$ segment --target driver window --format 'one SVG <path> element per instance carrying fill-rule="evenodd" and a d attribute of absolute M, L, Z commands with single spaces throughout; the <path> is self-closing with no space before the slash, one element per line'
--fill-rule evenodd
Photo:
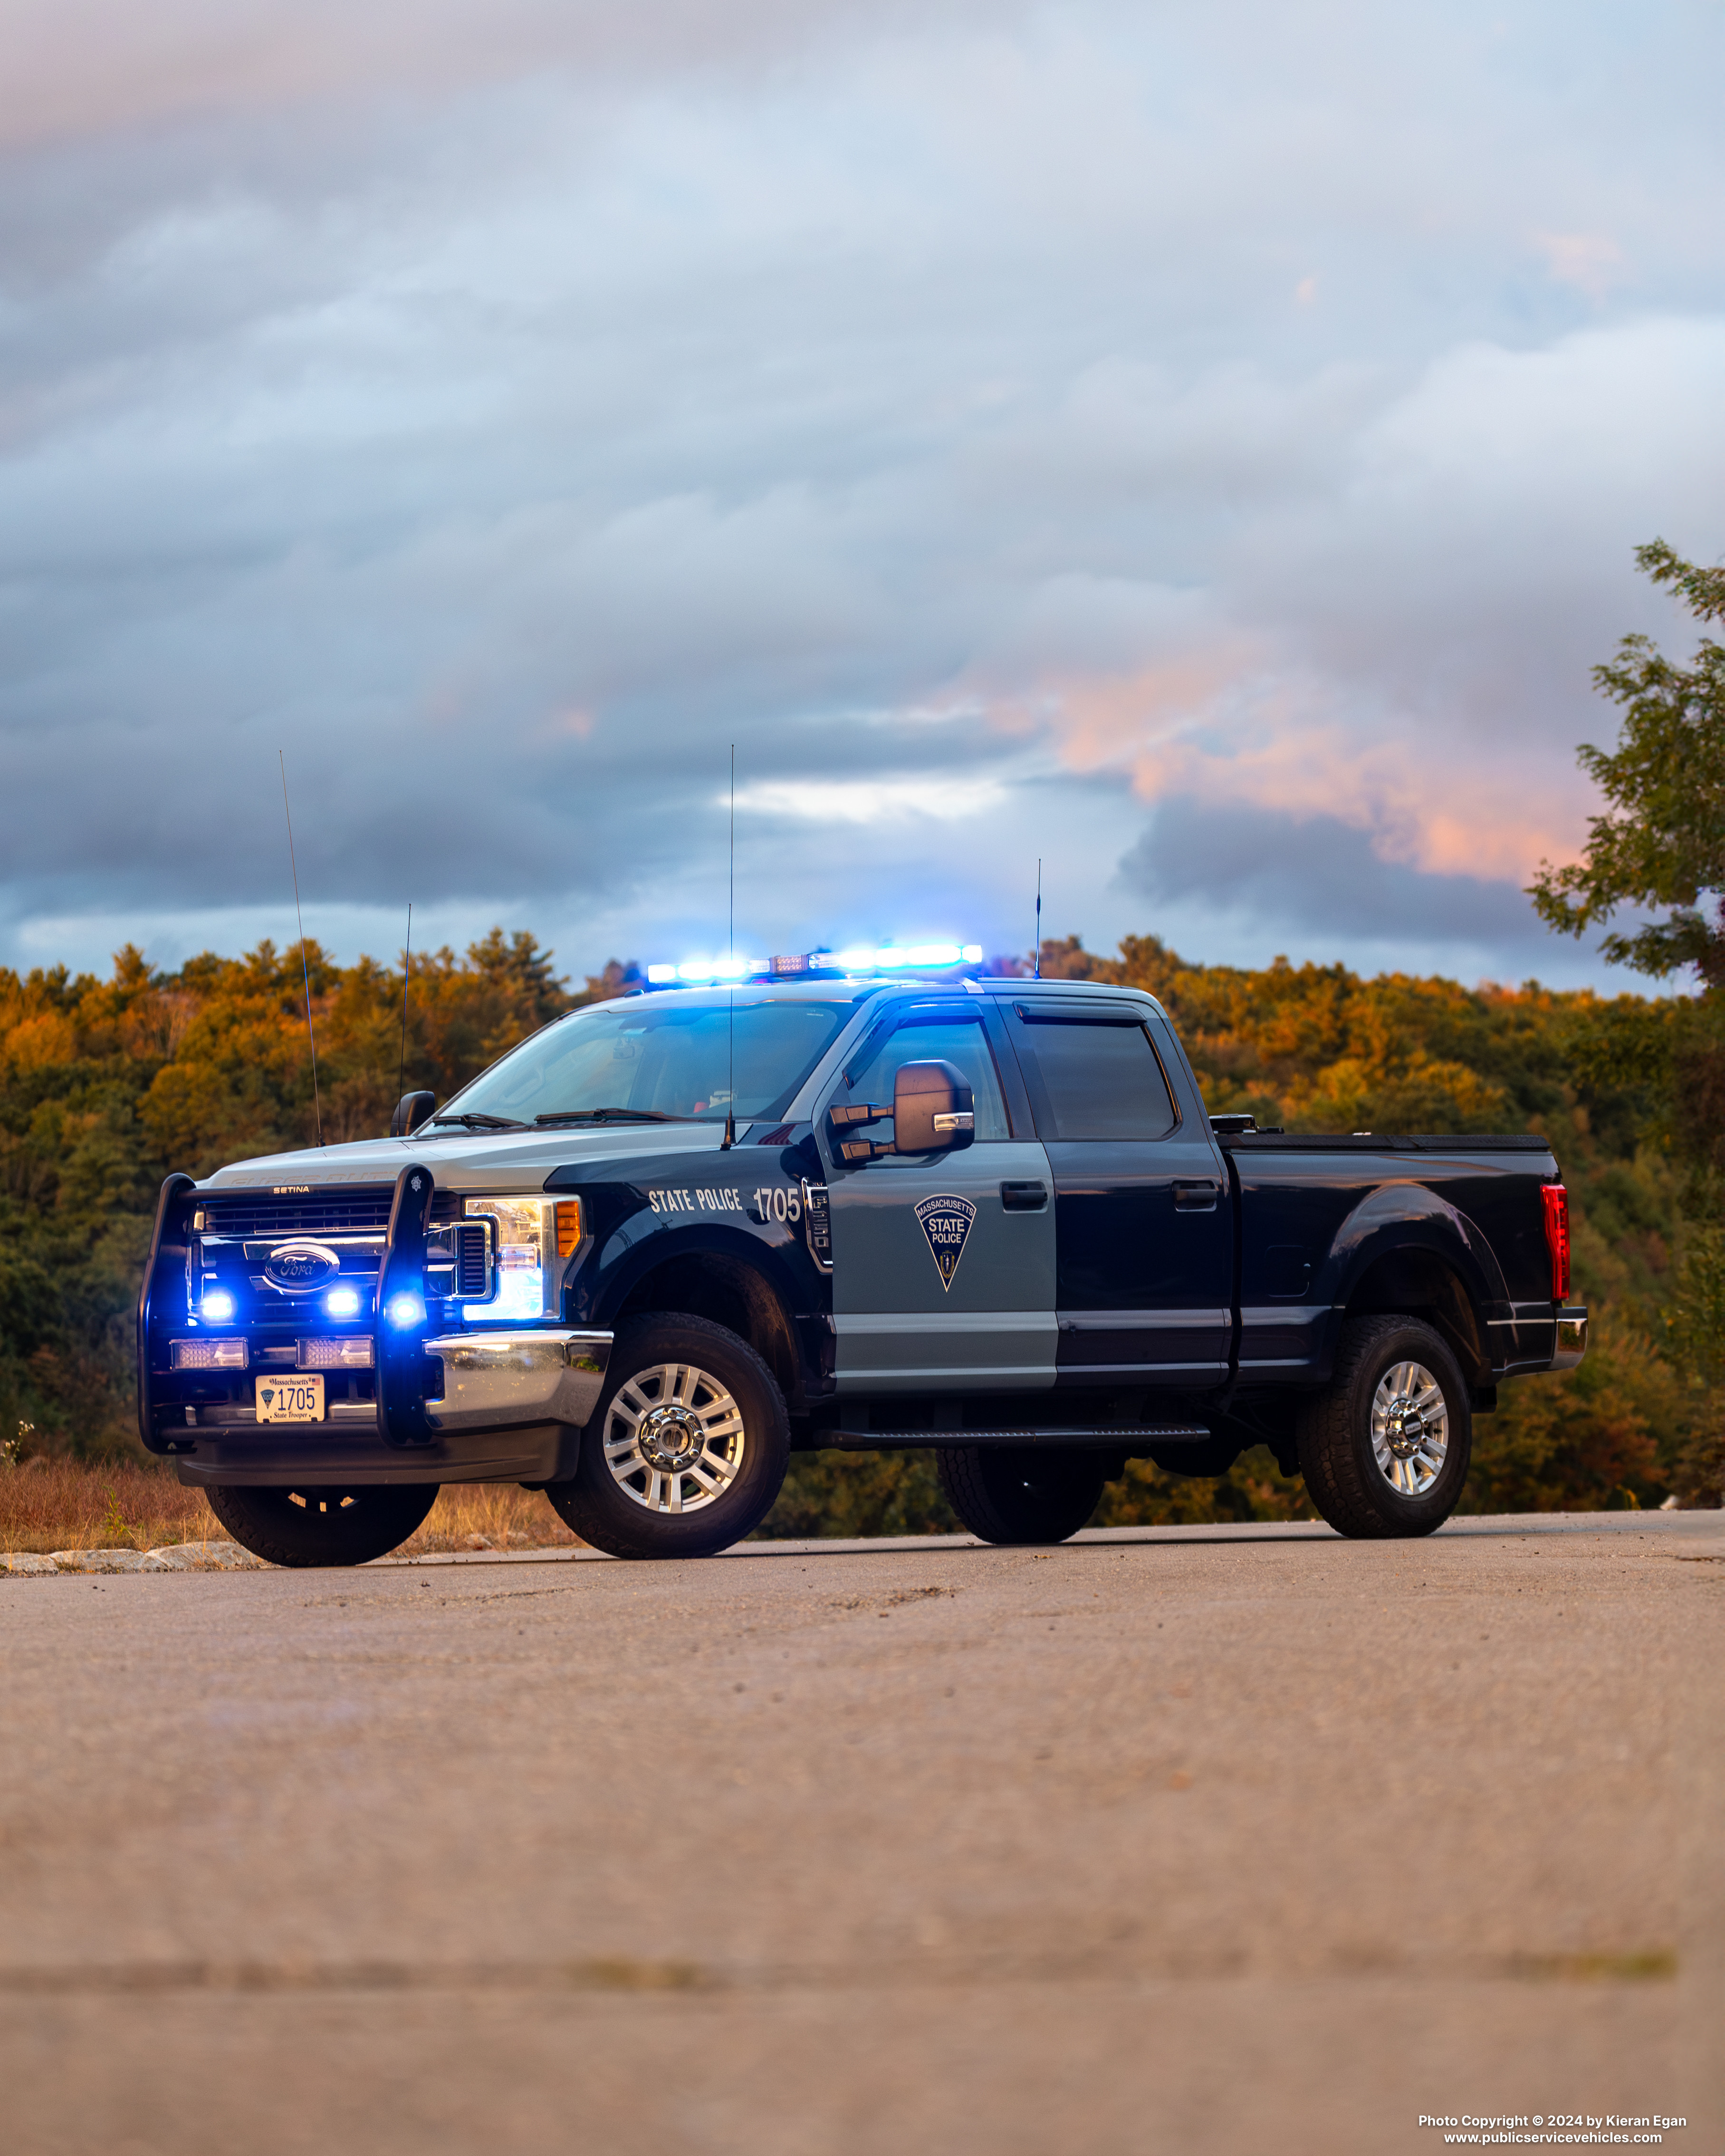
<path fill-rule="evenodd" d="M 834 1105 L 865 1101 L 891 1107 L 896 1072 L 906 1063 L 940 1060 L 951 1063 L 962 1073 L 973 1096 L 976 1143 L 1006 1140 L 1009 1133 L 1004 1096 L 983 1026 L 979 1021 L 947 1020 L 932 1024 L 901 1025 L 886 1037 L 848 1088 L 842 1084 L 832 1097 Z"/>

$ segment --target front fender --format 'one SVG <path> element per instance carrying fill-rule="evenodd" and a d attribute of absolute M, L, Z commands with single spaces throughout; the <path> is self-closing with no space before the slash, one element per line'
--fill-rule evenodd
<path fill-rule="evenodd" d="M 599 1242 L 574 1283 L 571 1314 L 574 1322 L 615 1331 L 618 1317 L 642 1281 L 651 1273 L 675 1260 L 719 1257 L 746 1266 L 760 1276 L 779 1304 L 793 1337 L 793 1318 L 807 1303 L 790 1265 L 763 1235 L 717 1221 L 665 1219 L 637 1214 Z"/>

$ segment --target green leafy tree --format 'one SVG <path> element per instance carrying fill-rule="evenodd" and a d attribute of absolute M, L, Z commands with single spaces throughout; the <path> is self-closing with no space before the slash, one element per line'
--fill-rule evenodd
<path fill-rule="evenodd" d="M 1538 911 L 1553 929 L 1578 937 L 1627 905 L 1664 909 L 1666 916 L 1625 933 L 1613 930 L 1600 946 L 1607 959 L 1661 978 L 1692 965 L 1710 993 L 1725 987 L 1725 646 L 1707 636 L 1686 668 L 1667 659 L 1643 635 L 1623 638 L 1615 660 L 1594 669 L 1596 685 L 1626 712 L 1615 751 L 1583 744 L 1578 758 L 1611 806 L 1590 821 L 1589 842 L 1580 860 L 1560 868 L 1544 863 L 1530 889 Z M 1725 569 L 1700 567 L 1682 560 L 1662 541 L 1637 549 L 1636 562 L 1655 583 L 1678 593 L 1702 625 L 1725 619 Z"/>
<path fill-rule="evenodd" d="M 1692 1224 L 1663 1317 L 1666 1350 L 1703 1399 L 1676 1476 L 1691 1502 L 1719 1504 L 1725 1496 L 1725 1240 L 1718 1225 L 1725 1181 L 1725 645 L 1705 634 L 1689 665 L 1672 662 L 1643 635 L 1625 637 L 1615 660 L 1594 669 L 1596 685 L 1625 711 L 1619 745 L 1611 752 L 1584 743 L 1578 757 L 1610 805 L 1592 821 L 1581 860 L 1561 868 L 1544 863 L 1529 891 L 1539 913 L 1553 930 L 1579 937 L 1628 906 L 1654 909 L 1658 916 L 1630 930 L 1609 928 L 1600 947 L 1607 960 L 1661 978 L 1693 968 L 1701 994 L 1612 1012 L 1576 1034 L 1575 1063 L 1597 1080 L 1640 1089 L 1649 1127 L 1686 1169 L 1684 1209 Z M 1679 595 L 1702 628 L 1725 620 L 1725 569 L 1697 567 L 1660 541 L 1636 550 L 1637 564 L 1655 583 Z"/>

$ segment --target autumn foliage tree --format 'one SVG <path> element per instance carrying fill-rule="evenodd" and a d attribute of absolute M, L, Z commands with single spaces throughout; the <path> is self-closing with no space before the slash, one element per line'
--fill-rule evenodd
<path fill-rule="evenodd" d="M 331 1143 L 383 1133 L 402 1083 L 445 1096 L 534 1029 L 591 996 L 614 993 L 634 974 L 617 962 L 573 993 L 531 934 L 495 928 L 459 957 L 447 947 L 414 959 L 411 976 L 367 957 L 342 968 L 314 942 L 305 951 L 319 1056 L 314 1090 L 300 954 L 265 942 L 238 960 L 204 953 L 172 972 L 153 970 L 134 947 L 122 948 L 106 981 L 57 968 L 20 975 L 0 968 L 0 1445 L 69 1443 L 88 1449 L 126 1443 L 131 1420 L 129 1318 L 160 1179 L 172 1168 L 203 1175 L 226 1160 L 312 1143 L 319 1119 Z"/>

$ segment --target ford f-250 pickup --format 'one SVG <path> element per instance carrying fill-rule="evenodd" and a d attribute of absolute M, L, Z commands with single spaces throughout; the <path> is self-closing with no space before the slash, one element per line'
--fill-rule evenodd
<path fill-rule="evenodd" d="M 711 1554 L 754 1530 L 775 1501 L 793 1450 L 932 1447 L 957 1517 L 993 1543 L 1055 1543 L 1081 1528 L 1130 1457 L 1209 1477 L 1262 1443 L 1344 1535 L 1423 1535 L 1456 1506 L 1468 1471 L 1471 1423 L 1507 1378 L 1574 1365 L 1585 1350 L 1587 1312 L 1570 1304 L 1567 1199 L 1551 1150 L 1538 1136 L 1290 1136 L 1210 1116 L 1166 1013 L 1147 993 L 1063 981 L 823 977 L 813 973 L 724 988 L 639 992 L 562 1016 L 516 1047 L 445 1104 L 408 1095 L 388 1138 L 258 1158 L 163 1184 L 136 1322 L 140 1431 L 248 1548 L 282 1564 L 355 1563 L 384 1553 L 415 1531 L 444 1482 L 511 1480 L 540 1488 L 584 1541 L 627 1558 Z"/>

